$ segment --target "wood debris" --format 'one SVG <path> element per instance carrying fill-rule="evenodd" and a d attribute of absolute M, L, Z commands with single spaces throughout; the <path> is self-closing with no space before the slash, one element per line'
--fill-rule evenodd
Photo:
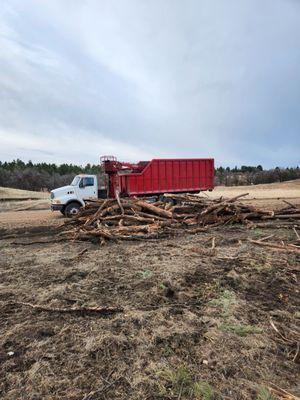
<path fill-rule="evenodd" d="M 253 243 L 253 244 L 265 247 L 268 247 L 278 251 L 283 251 L 298 254 L 300 254 L 300 246 L 299 246 L 292 244 L 277 243 L 269 242 L 264 242 L 260 240 L 253 240 L 249 239 L 249 242 Z"/>
<path fill-rule="evenodd" d="M 270 317 L 270 324 L 280 341 L 282 343 L 296 348 L 293 360 L 295 363 L 300 364 L 300 344 L 299 340 L 300 336 L 300 332 L 299 327 L 293 325 L 293 329 L 288 331 L 285 328 L 285 332 L 281 326 L 280 330 L 275 324 L 274 322 Z"/>
<path fill-rule="evenodd" d="M 270 383 L 269 388 L 270 392 L 274 395 L 279 399 L 284 400 L 300 400 L 300 398 L 299 397 L 294 395 L 283 389 L 272 383 Z"/>
<path fill-rule="evenodd" d="M 101 307 L 103 308 L 95 307 L 83 307 L 61 308 L 55 308 L 41 305 L 23 302 L 18 302 L 14 304 L 17 304 L 29 307 L 39 311 L 58 313 L 62 313 L 83 314 L 92 314 L 105 315 L 105 316 L 123 312 L 124 310 L 123 308 L 119 307 Z"/>
<path fill-rule="evenodd" d="M 161 237 L 178 234 L 184 232 L 195 233 L 205 231 L 209 227 L 239 223 L 247 225 L 259 221 L 283 219 L 293 221 L 300 220 L 300 210 L 291 205 L 276 211 L 268 211 L 260 209 L 252 205 L 247 205 L 237 200 L 245 194 L 229 199 L 211 199 L 197 195 L 187 194 L 165 194 L 166 201 L 149 202 L 145 199 L 135 198 L 122 198 L 92 201 L 87 203 L 86 207 L 74 218 L 66 222 L 66 228 L 63 233 L 63 237 L 75 240 L 87 240 L 103 242 L 109 240 L 128 240 L 155 239 Z"/>

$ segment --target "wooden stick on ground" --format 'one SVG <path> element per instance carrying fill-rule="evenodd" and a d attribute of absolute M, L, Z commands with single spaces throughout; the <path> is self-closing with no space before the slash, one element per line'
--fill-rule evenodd
<path fill-rule="evenodd" d="M 75 258 L 79 258 L 89 250 L 88 248 L 85 248 L 79 252 L 75 257 Z"/>
<path fill-rule="evenodd" d="M 288 201 L 286 200 L 282 200 L 283 202 L 287 204 L 291 207 L 295 209 L 297 209 L 297 207 Z"/>
<path fill-rule="evenodd" d="M 18 245 L 26 246 L 29 245 L 51 243 L 55 243 L 63 241 L 67 240 L 66 239 L 66 237 L 60 237 L 62 238 L 58 238 L 50 240 L 42 240 L 27 242 L 11 242 L 11 244 Z"/>
<path fill-rule="evenodd" d="M 293 359 L 294 362 L 300 364 L 300 342 L 297 343 L 297 348 L 296 353 Z"/>
<path fill-rule="evenodd" d="M 98 399 L 100 394 L 102 394 L 108 390 L 111 387 L 118 382 L 121 378 L 122 377 L 118 377 L 117 379 L 110 383 L 106 383 L 108 384 L 99 389 L 92 391 L 84 396 L 82 399 L 83 400 L 92 400 L 96 398 L 95 396 L 96 394 Z"/>
<path fill-rule="evenodd" d="M 212 240 L 211 250 L 213 250 L 215 247 L 215 237 L 213 237 Z"/>
<path fill-rule="evenodd" d="M 295 233 L 298 241 L 299 239 L 300 241 L 300 237 L 294 225 L 293 230 Z"/>
<path fill-rule="evenodd" d="M 269 235 L 258 240 L 260 242 L 264 241 L 270 238 L 274 237 L 274 234 L 270 234 L 272 235 Z"/>
<path fill-rule="evenodd" d="M 255 240 L 247 239 L 252 243 L 258 245 L 272 248 L 275 250 L 279 250 L 293 253 L 298 254 L 300 254 L 300 249 L 292 247 L 292 245 L 280 245 L 276 243 L 267 243 Z"/>
<path fill-rule="evenodd" d="M 294 344 L 294 341 L 291 341 L 283 335 L 281 333 L 274 323 L 272 319 L 270 317 L 270 324 L 271 326 L 274 330 L 281 338 L 283 341 L 291 344 Z"/>
<path fill-rule="evenodd" d="M 245 194 L 238 195 L 234 197 L 229 199 L 228 202 L 231 203 L 232 203 L 239 199 L 239 198 L 244 197 L 250 194 L 248 193 L 243 193 Z"/>
<path fill-rule="evenodd" d="M 283 400 L 300 400 L 300 398 L 299 397 L 294 395 L 283 389 L 272 383 L 270 383 L 269 390 L 270 390 L 272 394 L 274 394 Z"/>
<path fill-rule="evenodd" d="M 17 304 L 25 306 L 30 307 L 38 311 L 52 312 L 57 313 L 64 313 L 87 314 L 111 315 L 117 313 L 124 312 L 124 309 L 120 307 L 106 307 L 102 308 L 96 307 L 83 307 L 61 308 L 54 308 L 46 306 L 38 305 L 30 303 L 22 302 L 17 302 L 13 304 Z"/>

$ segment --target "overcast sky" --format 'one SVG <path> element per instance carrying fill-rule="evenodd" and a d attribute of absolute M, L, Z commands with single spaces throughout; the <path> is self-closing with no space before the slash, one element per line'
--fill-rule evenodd
<path fill-rule="evenodd" d="M 300 0 L 75 0 L 0 0 L 0 161 L 17 159 L 52 162 L 97 163 L 101 154 L 112 154 L 123 160 L 145 160 L 157 157 L 215 157 L 217 165 L 261 164 L 265 167 L 300 165 Z"/>

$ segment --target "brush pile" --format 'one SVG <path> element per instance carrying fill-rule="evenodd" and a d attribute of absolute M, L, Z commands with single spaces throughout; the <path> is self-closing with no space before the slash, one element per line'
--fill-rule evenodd
<path fill-rule="evenodd" d="M 245 196 L 245 194 L 229 199 L 220 198 L 216 200 L 189 194 L 166 194 L 163 201 L 151 203 L 143 199 L 132 198 L 128 199 L 114 199 L 90 201 L 86 206 L 76 217 L 66 222 L 67 229 L 62 233 L 71 239 L 82 240 L 101 241 L 121 239 L 125 240 L 157 238 L 181 233 L 185 231 L 191 233 L 206 231 L 208 227 L 237 223 L 250 224 L 257 222 L 265 222 L 276 219 L 291 221 L 300 220 L 300 210 L 290 204 L 286 207 L 276 211 L 265 211 L 238 201 L 239 198 Z"/>

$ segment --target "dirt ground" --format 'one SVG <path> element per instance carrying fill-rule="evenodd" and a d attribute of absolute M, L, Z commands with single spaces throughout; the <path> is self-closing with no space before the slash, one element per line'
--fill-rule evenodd
<path fill-rule="evenodd" d="M 48 208 L 45 210 L 36 210 L 16 211 L 12 211 L 0 212 L 0 227 L 7 228 L 13 228 L 17 226 L 28 226 L 26 227 L 40 226 L 44 224 L 51 225 L 61 223 L 65 220 L 63 216 L 60 212 L 51 212 L 48 204 Z"/>
<path fill-rule="evenodd" d="M 140 242 L 124 242 L 110 243 L 104 246 L 83 242 L 45 242 L 59 238 L 56 231 L 63 221 L 60 214 L 43 211 L 0 212 L 0 398 L 12 400 L 61 399 L 72 400 L 121 399 L 245 399 L 268 400 L 277 399 L 269 390 L 272 383 L 300 397 L 300 366 L 294 361 L 300 330 L 300 314 L 299 255 L 256 246 L 248 240 L 274 235 L 273 240 L 294 240 L 296 235 L 292 227 L 248 228 L 238 225 L 215 228 L 205 233 Z M 94 311 L 71 312 L 71 307 L 115 307 L 117 312 L 103 315 Z M 31 305 L 46 306 L 48 310 L 34 309 Z"/>

